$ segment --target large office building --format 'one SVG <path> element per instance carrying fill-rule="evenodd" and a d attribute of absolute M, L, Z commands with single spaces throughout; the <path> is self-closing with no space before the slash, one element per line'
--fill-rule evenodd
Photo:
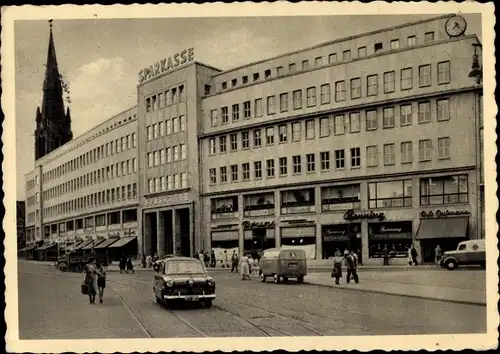
<path fill-rule="evenodd" d="M 28 238 L 60 237 L 81 231 L 108 236 L 116 226 L 117 236 L 123 237 L 130 228 L 136 233 L 139 254 L 192 254 L 199 250 L 253 251 L 282 246 L 305 249 L 309 258 L 321 260 L 332 256 L 337 249 L 355 249 L 364 263 L 378 263 L 385 246 L 397 262 L 406 262 L 408 249 L 413 243 L 424 262 L 433 260 L 436 244 L 447 250 L 463 239 L 484 237 L 484 207 L 482 171 L 482 85 L 474 79 L 480 72 L 481 49 L 476 35 L 465 34 L 466 23 L 462 17 L 450 15 L 337 40 L 225 71 L 194 61 L 194 49 L 186 49 L 139 71 L 137 107 L 125 112 L 36 161 L 36 169 L 27 176 Z M 135 212 L 133 221 L 126 215 Z"/>

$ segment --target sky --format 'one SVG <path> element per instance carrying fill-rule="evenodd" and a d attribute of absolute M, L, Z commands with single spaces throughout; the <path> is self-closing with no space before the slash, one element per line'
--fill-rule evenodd
<path fill-rule="evenodd" d="M 126 109 L 136 105 L 136 91 L 138 71 L 161 59 L 191 47 L 195 50 L 195 60 L 224 70 L 255 61 L 315 45 L 324 42 L 418 20 L 435 17 L 435 15 L 360 15 L 328 16 L 188 18 L 69 20 L 57 20 L 52 24 L 59 69 L 69 86 L 73 134 L 75 138 L 97 125 Z M 49 37 L 49 28 L 47 20 L 17 20 L 14 25 L 15 55 L 16 135 L 16 156 L 17 200 L 24 200 L 24 175 L 34 168 L 34 135 L 36 110 L 42 99 L 42 89 Z M 481 24 L 480 15 L 464 14 L 468 23 L 467 34 L 476 34 L 481 40 Z"/>

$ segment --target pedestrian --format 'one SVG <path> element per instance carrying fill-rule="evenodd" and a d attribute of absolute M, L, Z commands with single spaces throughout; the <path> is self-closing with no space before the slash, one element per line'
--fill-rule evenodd
<path fill-rule="evenodd" d="M 335 284 L 339 285 L 339 279 L 342 278 L 342 262 L 343 260 L 342 253 L 337 249 L 334 256 L 333 263 L 332 277 L 336 278 L 335 279 Z"/>
<path fill-rule="evenodd" d="M 156 252 L 152 258 L 152 262 L 154 263 L 158 260 L 158 256 Z"/>
<path fill-rule="evenodd" d="M 414 266 L 416 266 L 418 265 L 418 261 L 417 258 L 418 254 L 416 250 L 413 245 L 412 245 L 410 249 L 410 253 L 412 261 Z"/>
<path fill-rule="evenodd" d="M 127 258 L 127 264 L 126 262 L 127 268 L 126 272 L 127 274 L 130 270 L 130 272 L 135 273 L 134 268 L 132 261 L 130 257 Z"/>
<path fill-rule="evenodd" d="M 249 262 L 249 260 L 245 252 L 243 255 L 241 258 L 239 267 L 240 271 L 241 279 L 243 280 L 250 279 Z"/>
<path fill-rule="evenodd" d="M 104 290 L 106 286 L 106 271 L 102 263 L 97 264 L 97 286 L 99 295 L 99 299 L 101 304 L 103 303 L 103 296 Z"/>
<path fill-rule="evenodd" d="M 346 282 L 350 283 L 351 274 L 352 275 L 355 282 L 355 283 L 359 283 L 359 280 L 357 272 L 357 262 L 354 251 L 352 251 L 346 258 L 347 269 L 347 273 Z"/>
<path fill-rule="evenodd" d="M 95 259 L 90 259 L 88 263 L 86 265 L 84 269 L 85 275 L 84 282 L 88 289 L 88 293 L 90 302 L 90 304 L 95 304 L 95 297 L 97 293 L 97 287 L 98 289 L 97 280 L 97 272 L 96 263 Z"/>
<path fill-rule="evenodd" d="M 389 265 L 389 251 L 386 244 L 385 246 L 384 244 L 383 255 L 383 264 L 384 266 Z"/>
<path fill-rule="evenodd" d="M 121 274 L 125 271 L 126 273 L 126 268 L 127 260 L 125 254 L 122 254 L 122 255 L 119 262 L 120 274 Z"/>
<path fill-rule="evenodd" d="M 435 249 L 435 262 L 437 266 L 440 259 L 441 259 L 442 251 L 439 244 L 438 244 Z"/>
<path fill-rule="evenodd" d="M 214 250 L 211 251 L 210 261 L 211 267 L 214 268 L 216 267 L 216 258 Z"/>
<path fill-rule="evenodd" d="M 252 262 L 251 268 L 252 270 L 252 275 L 259 276 L 260 270 L 259 261 L 257 257 L 255 257 Z"/>
<path fill-rule="evenodd" d="M 147 268 L 151 268 L 152 266 L 152 259 L 151 255 L 147 255 L 146 258 L 146 266 Z"/>
<path fill-rule="evenodd" d="M 201 263 L 204 264 L 204 252 L 202 249 L 198 254 L 198 258 Z"/>
<path fill-rule="evenodd" d="M 224 256 L 223 254 L 224 259 L 223 260 L 224 262 L 223 269 L 224 267 L 229 268 L 229 263 L 230 257 L 228 253 L 227 254 L 227 250 L 224 250 Z"/>
<path fill-rule="evenodd" d="M 231 257 L 231 264 L 232 262 L 231 272 L 234 272 L 234 270 L 237 274 L 238 270 L 238 267 L 239 259 L 238 255 L 237 255 L 235 250 L 233 250 L 233 253 Z"/>
<path fill-rule="evenodd" d="M 210 257 L 208 251 L 206 251 L 204 255 L 204 263 L 206 268 L 210 267 L 209 266 L 210 261 Z"/>

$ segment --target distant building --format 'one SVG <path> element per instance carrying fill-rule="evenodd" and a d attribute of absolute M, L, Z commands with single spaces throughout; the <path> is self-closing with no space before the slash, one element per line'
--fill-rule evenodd
<path fill-rule="evenodd" d="M 16 214 L 17 236 L 17 244 L 18 250 L 23 248 L 26 246 L 25 229 L 26 225 L 25 220 L 25 201 L 16 201 Z"/>

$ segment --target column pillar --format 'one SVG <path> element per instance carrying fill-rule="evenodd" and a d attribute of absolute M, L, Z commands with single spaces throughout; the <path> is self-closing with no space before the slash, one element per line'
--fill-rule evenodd
<path fill-rule="evenodd" d="M 123 227 L 123 210 L 120 210 L 119 214 L 120 216 L 120 235 L 126 236 Z"/>
<path fill-rule="evenodd" d="M 172 209 L 172 234 L 173 244 L 174 254 L 179 255 L 181 255 L 181 249 L 180 220 L 177 209 Z"/>
<path fill-rule="evenodd" d="M 280 222 L 281 214 L 281 209 L 280 204 L 281 206 L 280 194 L 279 190 L 275 190 L 274 193 L 275 214 L 275 247 L 280 249 L 281 245 Z"/>
<path fill-rule="evenodd" d="M 317 219 L 316 228 L 316 259 L 321 261 L 322 257 L 322 229 L 321 220 L 320 216 L 322 211 L 321 208 L 321 188 L 317 186 L 314 190 L 315 192 L 315 203 L 316 221 Z"/>
<path fill-rule="evenodd" d="M 149 213 L 145 213 L 144 216 L 144 221 L 143 225 L 144 229 L 143 234 L 143 243 L 144 241 L 143 247 L 144 253 L 148 255 L 151 255 L 152 250 L 151 243 L 151 216 Z"/>
<path fill-rule="evenodd" d="M 158 211 L 157 213 L 156 211 L 157 219 L 157 233 L 156 238 L 157 236 L 157 253 L 158 257 L 161 257 L 165 255 L 165 221 L 164 212 L 160 211 Z"/>
<path fill-rule="evenodd" d="M 144 247 L 144 242 L 143 237 L 144 239 L 143 224 L 143 219 L 142 210 L 139 208 L 137 208 L 137 223 L 136 232 L 138 247 L 138 252 L 142 260 L 142 255 L 146 253 Z"/>
<path fill-rule="evenodd" d="M 237 196 L 238 210 L 238 253 L 240 257 L 243 255 L 244 249 L 244 232 L 242 224 L 244 211 L 244 203 L 243 196 L 244 195 L 240 194 Z"/>

